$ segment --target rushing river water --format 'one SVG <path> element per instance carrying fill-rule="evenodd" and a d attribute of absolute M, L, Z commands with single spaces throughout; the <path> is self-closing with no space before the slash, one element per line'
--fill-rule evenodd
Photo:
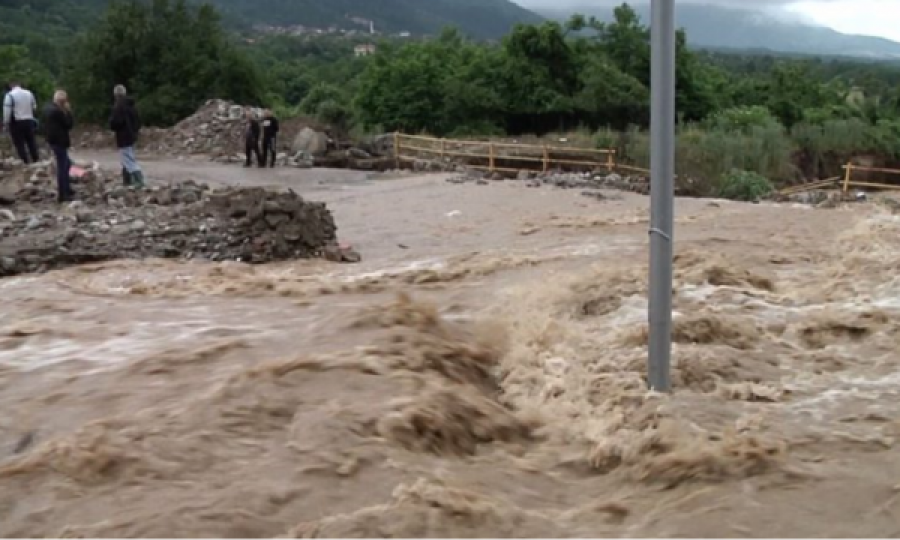
<path fill-rule="evenodd" d="M 900 533 L 900 461 L 894 445 L 900 432 L 899 219 L 871 203 L 835 210 L 692 200 L 677 201 L 673 395 L 649 395 L 645 385 L 647 198 L 632 195 L 600 203 L 573 192 L 525 188 L 513 183 L 455 186 L 434 177 L 368 181 L 334 182 L 310 192 L 333 208 L 342 238 L 364 254 L 363 264 L 342 266 L 314 260 L 258 267 L 164 261 L 122 261 L 0 281 L 0 536 L 279 536 L 895 536 Z"/>

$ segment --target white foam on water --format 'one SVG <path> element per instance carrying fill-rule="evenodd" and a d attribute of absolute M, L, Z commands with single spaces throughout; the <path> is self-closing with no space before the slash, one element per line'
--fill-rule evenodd
<path fill-rule="evenodd" d="M 139 321 L 127 323 L 121 328 L 104 328 L 104 332 L 113 336 L 91 340 L 82 333 L 78 339 L 55 335 L 35 335 L 24 339 L 20 345 L 10 350 L 0 350 L 0 364 L 27 371 L 43 368 L 71 361 L 80 361 L 94 364 L 101 369 L 166 351 L 183 349 L 187 351 L 224 338 L 263 339 L 279 334 L 281 330 L 266 324 L 264 319 L 244 324 L 236 323 L 232 320 L 221 322 L 220 310 L 213 306 L 194 306 L 172 311 L 173 320 L 163 321 Z M 59 320 L 53 324 L 47 319 L 42 319 L 48 327 L 65 328 L 64 317 L 52 317 Z M 300 325 L 309 323 L 310 316 L 291 319 Z M 252 311 L 245 320 L 255 321 Z"/>
<path fill-rule="evenodd" d="M 621 325 L 626 325 L 643 324 L 647 322 L 648 312 L 648 300 L 646 296 L 640 295 L 634 295 L 623 299 L 620 308 L 610 315 L 610 326 Z"/>
<path fill-rule="evenodd" d="M 395 266 L 373 271 L 349 275 L 337 273 L 325 274 L 323 278 L 330 278 L 349 283 L 369 279 L 375 279 L 400 275 L 405 273 L 423 270 L 439 270 L 447 267 L 447 260 L 433 258 L 409 262 L 400 266 Z"/>
<path fill-rule="evenodd" d="M 0 280 L 0 289 L 7 289 L 19 287 L 27 288 L 30 285 L 34 283 L 37 279 L 33 277 L 13 277 L 11 278 L 7 278 Z"/>
<path fill-rule="evenodd" d="M 819 388 L 826 384 L 830 386 L 812 395 L 797 399 L 784 405 L 786 411 L 807 414 L 819 419 L 826 418 L 828 412 L 838 408 L 845 403 L 865 401 L 869 402 L 872 409 L 888 411 L 897 411 L 900 407 L 900 403 L 896 398 L 900 393 L 900 373 L 894 373 L 883 377 L 869 378 L 857 376 L 837 376 L 828 382 L 820 381 Z"/>

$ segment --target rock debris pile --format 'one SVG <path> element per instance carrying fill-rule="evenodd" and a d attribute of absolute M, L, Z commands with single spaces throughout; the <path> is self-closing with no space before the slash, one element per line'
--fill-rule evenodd
<path fill-rule="evenodd" d="M 245 107 L 227 101 L 214 99 L 208 101 L 193 114 L 169 129 L 143 128 L 140 135 L 139 146 L 144 150 L 164 154 L 209 154 L 214 156 L 231 155 L 243 149 Z M 113 142 L 113 135 L 108 131 L 83 133 L 79 143 L 80 147 L 110 147 Z M 255 109 L 258 115 L 261 110 Z"/>
<path fill-rule="evenodd" d="M 259 188 L 214 188 L 191 181 L 142 189 L 124 187 L 116 175 L 107 173 L 95 165 L 85 166 L 85 173 L 73 183 L 79 200 L 63 205 L 56 204 L 51 168 L 47 163 L 23 167 L 4 162 L 0 173 L 0 277 L 54 269 L 70 265 L 124 258 L 156 257 L 261 263 L 299 258 L 322 257 L 341 262 L 359 261 L 358 254 L 338 245 L 334 219 L 324 203 L 306 201 L 294 192 L 277 192 Z"/>
<path fill-rule="evenodd" d="M 569 173 L 557 171 L 542 173 L 523 170 L 511 181 L 525 182 L 527 186 L 536 188 L 546 186 L 568 189 L 594 190 L 599 189 L 624 191 L 642 194 L 649 194 L 650 189 L 649 178 L 641 176 L 622 176 L 618 174 L 588 173 Z M 492 182 L 507 181 L 502 174 L 468 170 L 462 174 L 446 179 L 450 183 L 459 184 L 474 183 L 480 185 L 486 185 Z"/>
<path fill-rule="evenodd" d="M 214 161 L 226 163 L 243 163 L 246 159 L 244 142 L 246 125 L 245 112 L 251 109 L 260 119 L 263 113 L 262 109 L 240 105 L 229 101 L 215 99 L 208 101 L 190 116 L 169 129 L 142 128 L 138 145 L 142 151 L 166 156 L 205 156 Z M 281 121 L 277 142 L 276 165 L 281 167 L 310 168 L 315 166 L 342 167 L 365 170 L 384 170 L 393 160 L 387 155 L 393 151 L 393 139 L 387 135 L 353 146 L 336 142 L 323 127 L 302 118 Z M 77 144 L 82 148 L 114 148 L 113 135 L 107 130 L 94 130 L 81 133 Z"/>

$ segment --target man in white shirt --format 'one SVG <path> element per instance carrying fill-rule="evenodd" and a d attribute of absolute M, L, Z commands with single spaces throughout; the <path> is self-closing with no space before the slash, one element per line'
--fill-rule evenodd
<path fill-rule="evenodd" d="M 35 114 L 37 107 L 36 100 L 30 91 L 21 87 L 17 82 L 13 82 L 11 91 L 6 95 L 3 105 L 3 125 L 9 132 L 13 143 L 21 160 L 26 163 L 33 163 L 39 161 L 38 148 L 35 135 L 36 125 Z"/>

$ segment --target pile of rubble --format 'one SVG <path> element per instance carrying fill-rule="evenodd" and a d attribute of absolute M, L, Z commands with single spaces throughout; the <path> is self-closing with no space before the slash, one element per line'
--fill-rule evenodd
<path fill-rule="evenodd" d="M 168 129 L 142 128 L 138 144 L 139 150 L 155 154 L 175 156 L 201 155 L 222 163 L 243 163 L 246 157 L 244 143 L 246 125 L 245 112 L 250 109 L 260 119 L 263 113 L 261 108 L 243 106 L 227 101 L 214 99 L 208 101 L 190 116 Z M 391 161 L 387 156 L 394 149 L 391 136 L 383 136 L 358 146 L 341 145 L 332 138 L 326 130 L 305 119 L 298 118 L 282 121 L 278 138 L 276 165 L 282 167 L 309 168 L 316 166 L 341 167 L 368 170 L 384 170 Z M 80 133 L 76 145 L 83 148 L 114 148 L 114 136 L 107 130 L 89 130 Z"/>
<path fill-rule="evenodd" d="M 194 113 L 169 129 L 149 128 L 142 128 L 138 145 L 141 150 L 162 154 L 178 154 L 182 155 L 201 154 L 221 155 L 234 153 L 242 149 L 245 123 L 245 107 L 222 100 L 209 100 Z M 110 147 L 114 143 L 113 135 L 107 130 L 82 133 L 78 143 L 79 147 Z M 259 116 L 263 112 L 259 109 L 253 109 Z"/>
<path fill-rule="evenodd" d="M 870 201 L 869 194 L 861 191 L 857 191 L 845 193 L 838 189 L 815 189 L 817 190 L 804 191 L 791 194 L 774 193 L 769 199 L 774 202 L 805 205 L 824 209 L 837 208 L 849 203 L 862 203 Z M 886 197 L 876 197 L 872 201 L 892 209 L 896 208 L 900 203 Z"/>
<path fill-rule="evenodd" d="M 358 254 L 337 245 L 335 221 L 324 203 L 308 202 L 293 192 L 275 192 L 260 188 L 213 188 L 192 181 L 143 189 L 125 188 L 116 174 L 107 173 L 92 163 L 84 167 L 85 173 L 73 184 L 78 200 L 64 205 L 56 205 L 51 166 L 45 163 L 22 167 L 3 162 L 0 168 L 0 277 L 53 269 L 75 264 L 125 258 L 163 257 L 220 261 L 229 260 L 258 263 L 320 256 L 343 262 L 358 262 Z"/>
<path fill-rule="evenodd" d="M 642 194 L 649 194 L 650 188 L 649 178 L 642 176 L 622 176 L 618 174 L 605 174 L 597 172 L 571 173 L 557 171 L 547 172 L 538 172 L 523 170 L 518 173 L 515 181 L 525 182 L 526 186 L 535 188 L 544 186 L 548 186 L 566 189 L 599 190 L 597 189 L 626 191 Z M 508 178 L 497 172 L 492 173 L 473 170 L 466 170 L 463 174 L 448 178 L 447 182 L 457 184 L 473 183 L 485 186 L 491 182 L 504 181 Z"/>

